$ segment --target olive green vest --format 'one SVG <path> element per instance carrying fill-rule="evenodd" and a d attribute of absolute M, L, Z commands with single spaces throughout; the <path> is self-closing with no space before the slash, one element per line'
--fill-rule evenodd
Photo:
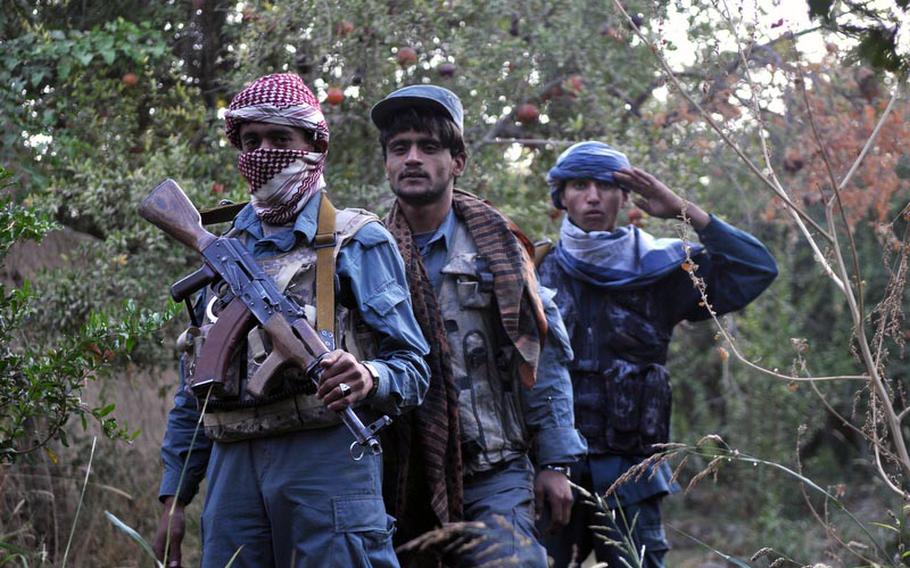
<path fill-rule="evenodd" d="M 454 378 L 458 389 L 462 450 L 466 475 L 488 470 L 498 464 L 525 454 L 529 448 L 521 403 L 521 388 L 516 363 L 517 354 L 506 337 L 499 321 L 499 310 L 494 296 L 492 274 L 488 269 L 464 223 L 457 221 L 442 274 L 440 287 L 437 293 L 449 344 Z"/>
<path fill-rule="evenodd" d="M 246 380 L 254 375 L 269 353 L 267 334 L 257 325 L 247 335 L 245 365 L 239 360 L 244 353 L 238 353 L 236 364 L 231 365 L 230 376 L 225 378 L 227 396 L 210 401 L 203 419 L 206 434 L 210 439 L 226 442 L 269 436 L 305 429 L 321 428 L 341 423 L 339 416 L 326 408 L 321 400 L 317 399 L 302 371 L 292 366 L 280 371 L 271 395 L 264 399 L 256 399 L 246 392 Z M 299 244 L 287 252 L 257 261 L 288 298 L 303 308 L 309 323 L 314 326 L 316 315 L 316 249 L 310 244 Z M 374 356 L 375 341 L 371 330 L 359 321 L 359 315 L 335 303 L 335 343 L 338 348 L 351 352 L 360 360 Z M 336 258 L 341 248 L 366 224 L 378 218 L 371 213 L 356 208 L 337 211 L 335 234 L 335 248 L 333 253 Z M 198 346 L 188 355 L 185 368 L 190 376 L 193 368 L 193 355 L 199 353 Z M 200 327 L 205 331 L 211 323 L 211 311 L 207 310 L 206 319 Z"/>

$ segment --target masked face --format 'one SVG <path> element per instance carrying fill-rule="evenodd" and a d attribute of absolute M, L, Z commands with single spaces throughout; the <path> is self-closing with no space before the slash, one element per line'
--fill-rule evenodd
<path fill-rule="evenodd" d="M 282 224 L 293 218 L 303 205 L 308 197 L 322 185 L 322 172 L 326 154 L 313 151 L 313 146 L 302 129 L 267 123 L 253 122 L 244 124 L 240 127 L 240 138 L 243 150 L 238 159 L 238 169 L 248 182 L 254 207 L 261 219 L 274 224 Z"/>
<path fill-rule="evenodd" d="M 260 122 L 247 122 L 240 126 L 239 135 L 242 151 L 247 152 L 262 148 L 269 148 L 299 150 L 310 152 L 315 150 L 311 137 L 305 130 L 289 126 Z"/>

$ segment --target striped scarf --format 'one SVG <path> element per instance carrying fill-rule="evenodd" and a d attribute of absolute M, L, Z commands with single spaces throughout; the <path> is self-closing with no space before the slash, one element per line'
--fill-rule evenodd
<path fill-rule="evenodd" d="M 415 316 L 430 346 L 430 352 L 425 358 L 431 372 L 430 384 L 422 404 L 412 412 L 401 417 L 391 426 L 394 454 L 387 456 L 389 466 L 396 456 L 394 481 L 389 475 L 386 479 L 395 486 L 392 498 L 386 500 L 398 522 L 396 540 L 403 543 L 445 523 L 460 521 L 463 516 L 463 469 L 459 431 L 458 390 L 455 384 L 446 335 L 438 302 L 407 221 L 396 201 L 384 222 L 394 237 L 404 261 Z"/>
<path fill-rule="evenodd" d="M 532 388 L 536 380 L 536 370 L 541 348 L 547 334 L 547 324 L 541 301 L 537 293 L 537 280 L 533 263 L 533 246 L 516 225 L 487 202 L 467 192 L 455 190 L 453 205 L 456 215 L 464 221 L 481 255 L 487 259 L 494 277 L 494 291 L 504 330 L 520 356 L 519 373 L 523 386 Z"/>
<path fill-rule="evenodd" d="M 310 133 L 315 151 L 294 150 L 279 148 L 262 148 L 240 153 L 238 160 L 238 169 L 248 182 L 253 206 L 258 216 L 266 222 L 277 225 L 284 224 L 294 219 L 312 195 L 324 188 L 325 182 L 323 177 L 329 138 L 328 126 L 318 101 L 299 76 L 292 73 L 281 73 L 261 77 L 246 87 L 234 97 L 224 115 L 227 137 L 234 146 L 242 150 L 240 136 L 241 124 L 251 122 L 274 124 L 302 129 Z"/>
<path fill-rule="evenodd" d="M 606 289 L 630 289 L 643 287 L 652 284 L 670 272 L 677 269 L 687 259 L 687 255 L 695 256 L 704 250 L 703 246 L 673 238 L 657 238 L 634 226 L 621 227 L 613 231 L 585 231 L 577 226 L 566 216 L 563 221 L 560 232 L 560 239 L 555 252 L 557 261 L 566 273 L 578 280 Z"/>
<path fill-rule="evenodd" d="M 444 523 L 458 521 L 463 518 L 463 464 L 461 455 L 458 398 L 442 316 L 434 290 L 405 217 L 396 201 L 384 222 L 396 240 L 405 264 L 414 312 L 431 349 L 426 359 L 431 371 L 430 385 L 422 405 L 393 425 L 397 458 L 394 498 L 388 500 L 400 525 L 395 539 L 405 542 Z M 528 248 L 531 244 L 515 225 L 489 204 L 466 192 L 456 189 L 453 205 L 456 215 L 465 222 L 480 254 L 487 257 L 494 276 L 494 291 L 505 331 L 521 356 L 520 372 L 522 383 L 529 388 L 534 385 L 541 342 L 546 336 L 546 321 L 536 287 L 536 279 Z"/>

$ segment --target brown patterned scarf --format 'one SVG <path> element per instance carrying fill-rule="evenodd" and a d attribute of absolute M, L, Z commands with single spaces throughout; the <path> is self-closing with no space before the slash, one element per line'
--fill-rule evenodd
<path fill-rule="evenodd" d="M 521 357 L 519 372 L 522 383 L 527 388 L 532 388 L 536 380 L 536 370 L 542 343 L 546 339 L 547 327 L 545 315 L 537 290 L 533 260 L 533 246 L 516 225 L 488 202 L 462 190 L 455 189 L 453 204 L 456 215 L 464 221 L 480 255 L 486 257 L 494 276 L 494 290 L 504 330 Z"/>
<path fill-rule="evenodd" d="M 443 320 L 435 293 L 404 215 L 396 202 L 384 221 L 396 240 L 406 268 L 414 312 L 431 349 L 426 359 L 431 371 L 430 386 L 422 405 L 397 421 L 392 430 L 394 439 L 390 463 L 394 461 L 395 479 L 386 478 L 394 486 L 387 504 L 392 505 L 399 524 L 396 541 L 402 543 L 449 522 L 460 521 L 463 516 L 463 468 L 459 433 L 458 389 L 455 384 Z M 536 289 L 533 265 L 527 249 L 530 243 L 515 225 L 489 204 L 466 192 L 456 190 L 453 207 L 457 216 L 464 221 L 481 254 L 487 257 L 494 276 L 494 290 L 505 330 L 521 356 L 521 380 L 529 388 L 534 384 L 541 339 L 546 337 L 546 321 Z"/>

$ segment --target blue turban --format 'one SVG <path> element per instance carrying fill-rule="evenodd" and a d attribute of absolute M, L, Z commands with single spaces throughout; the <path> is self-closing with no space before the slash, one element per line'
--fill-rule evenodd
<path fill-rule="evenodd" d="M 613 173 L 622 168 L 630 168 L 630 163 L 626 155 L 601 142 L 593 141 L 588 141 L 575 144 L 563 152 L 556 161 L 556 165 L 549 170 L 547 177 L 552 201 L 555 207 L 559 209 L 565 209 L 559 195 L 559 189 L 561 182 L 572 179 L 590 179 L 614 183 Z"/>

